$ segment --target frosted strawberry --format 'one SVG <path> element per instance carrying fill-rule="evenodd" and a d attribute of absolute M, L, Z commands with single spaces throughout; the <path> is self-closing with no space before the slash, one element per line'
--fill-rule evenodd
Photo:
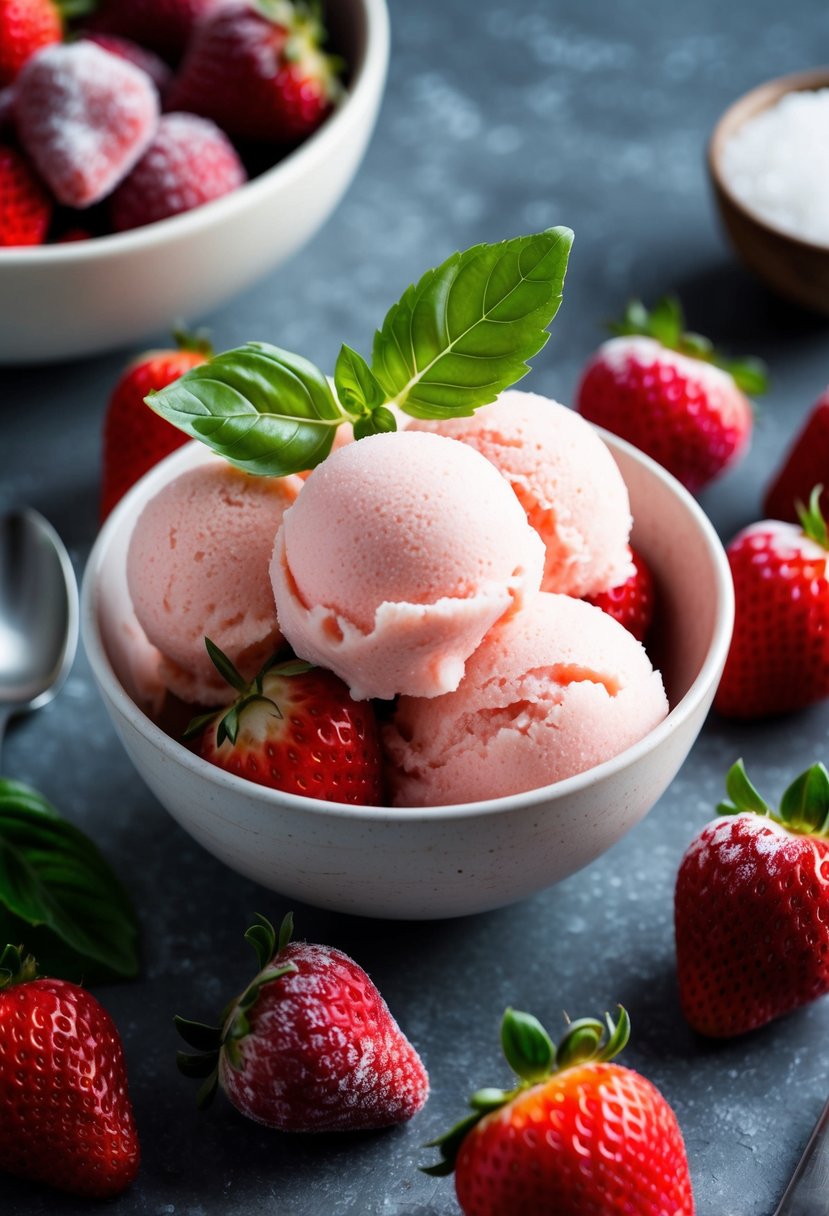
<path fill-rule="evenodd" d="M 145 72 L 86 40 L 72 44 L 48 47 L 26 63 L 17 80 L 14 103 L 19 139 L 46 183 L 60 202 L 76 208 L 85 208 L 108 195 L 136 163 L 154 136 L 158 119 L 158 93 Z"/>
<path fill-rule="evenodd" d="M 153 140 L 142 157 L 113 195 L 110 210 L 113 227 L 116 231 L 125 231 L 193 209 L 235 190 L 248 179 L 238 155 L 226 135 L 211 121 L 191 114 L 171 113 L 162 116 Z"/>
<path fill-rule="evenodd" d="M 113 34 L 94 32 L 84 32 L 84 39 L 94 43 L 109 53 L 125 60 L 144 71 L 154 83 L 160 95 L 163 96 L 170 84 L 173 74 L 168 64 L 152 51 L 134 41 Z"/>
<path fill-rule="evenodd" d="M 473 1113 L 432 1145 L 441 1149 L 443 1160 L 424 1172 L 439 1176 L 455 1172 L 456 1197 L 465 1216 L 614 1216 L 693 1216 L 694 1204 L 685 1149 L 676 1117 L 662 1095 L 646 1078 L 611 1061 L 627 1044 L 630 1021 L 622 1008 L 617 1022 L 585 1018 L 571 1023 L 557 1049 L 540 1023 L 531 1015 L 508 1009 L 502 1022 L 501 1039 L 507 1060 L 519 1079 L 514 1090 L 482 1089 L 470 1101 Z"/>
<path fill-rule="evenodd" d="M 618 336 L 605 343 L 588 363 L 577 391 L 577 408 L 583 416 L 624 438 L 658 461 L 691 490 L 698 490 L 741 457 L 747 447 L 752 429 L 752 410 L 745 394 L 765 391 L 765 375 L 758 361 L 725 362 L 716 355 L 708 341 L 697 334 L 685 333 L 682 311 L 676 300 L 666 298 L 650 314 L 638 301 L 631 304 L 622 323 L 613 327 Z"/>
<path fill-rule="evenodd" d="M 168 109 L 191 111 L 212 119 L 233 137 L 284 144 L 304 138 L 322 123 L 342 90 L 337 77 L 340 62 L 323 52 L 324 30 L 314 9 L 299 0 L 237 0 L 227 3 L 197 27 L 168 98 Z"/>
<path fill-rule="evenodd" d="M 824 517 L 829 516 L 829 388 L 827 388 L 813 408 L 766 493 L 763 509 L 768 518 L 790 521 L 798 521 L 797 502 L 807 502 L 813 487 L 820 483 L 824 488 L 819 502 Z"/>
<path fill-rule="evenodd" d="M 179 1068 L 187 1075 L 206 1078 L 198 1097 L 201 1107 L 211 1102 L 218 1084 L 239 1112 L 259 1123 L 285 1131 L 318 1132 L 372 1129 L 406 1121 L 419 1111 L 428 1097 L 429 1079 L 418 1055 L 399 1028 L 380 994 L 365 972 L 350 957 L 329 946 L 290 941 L 293 919 L 289 913 L 283 920 L 278 939 L 271 923 L 261 916 L 245 935 L 256 951 L 261 969 L 223 1016 L 221 1026 L 214 1028 L 176 1018 L 179 1033 L 199 1054 L 179 1053 Z"/>
<path fill-rule="evenodd" d="M 725 716 L 750 719 L 788 712 L 829 697 L 829 532 L 818 505 L 822 486 L 814 489 L 808 509 L 802 509 L 800 525 L 771 520 L 756 523 L 741 531 L 726 549 L 735 591 L 735 622 L 731 644 L 714 703 L 716 709 Z"/>
<path fill-rule="evenodd" d="M 44 242 L 52 214 L 53 206 L 49 195 L 22 155 L 11 146 L 0 144 L 0 247 L 38 245 Z"/>
<path fill-rule="evenodd" d="M 678 871 L 675 895 L 675 923 L 678 976 L 682 1009 L 691 1027 L 713 1038 L 739 1035 L 760 1026 L 829 992 L 829 774 L 822 764 L 812 765 L 787 788 L 775 813 L 748 780 L 741 760 L 729 772 L 725 786 L 730 800 L 717 808 L 723 816 L 706 825 L 688 848 Z"/>
<path fill-rule="evenodd" d="M 119 1195 L 134 1179 L 138 1170 L 140 1150 L 127 1089 L 127 1079 L 121 1039 L 110 1015 L 88 991 L 64 980 L 38 977 L 34 958 L 21 958 L 19 949 L 7 945 L 0 962 L 0 1170 L 88 1198 L 103 1199 Z"/>
<path fill-rule="evenodd" d="M 644 642 L 652 623 L 654 610 L 654 583 L 652 574 L 642 555 L 631 549 L 631 559 L 634 569 L 626 581 L 606 591 L 593 596 L 585 596 L 586 601 L 600 608 L 622 624 L 639 642 Z"/>

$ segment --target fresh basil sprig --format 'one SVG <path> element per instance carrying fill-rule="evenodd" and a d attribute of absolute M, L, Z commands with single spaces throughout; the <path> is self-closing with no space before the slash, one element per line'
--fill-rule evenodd
<path fill-rule="evenodd" d="M 86 835 L 60 816 L 56 809 L 38 792 L 18 782 L 0 779 L 0 939 L 23 946 L 38 958 L 40 973 L 83 982 L 134 977 L 138 972 L 138 927 L 129 899 L 113 871 Z"/>
<path fill-rule="evenodd" d="M 245 471 L 278 477 L 314 467 L 328 456 L 337 426 L 350 421 L 356 438 L 396 429 L 391 404 L 416 417 L 436 419 L 471 414 L 528 373 L 530 360 L 548 341 L 547 328 L 559 309 L 573 232 L 560 227 L 494 244 L 483 244 L 453 255 L 408 288 L 375 335 L 371 364 L 348 346 L 341 347 L 334 373 L 335 394 L 323 373 L 303 358 L 264 343 L 251 343 L 211 359 L 145 400 L 159 414 Z"/>

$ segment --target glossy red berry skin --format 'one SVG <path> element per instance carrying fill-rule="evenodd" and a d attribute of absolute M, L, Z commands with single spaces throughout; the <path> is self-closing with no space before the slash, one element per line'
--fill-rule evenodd
<path fill-rule="evenodd" d="M 626 581 L 604 592 L 584 597 L 586 601 L 600 608 L 619 622 L 640 642 L 645 641 L 653 620 L 655 595 L 653 575 L 641 554 L 631 550 L 631 559 L 635 569 Z"/>
<path fill-rule="evenodd" d="M 763 504 L 763 510 L 768 518 L 796 522 L 798 518 L 796 503 L 808 504 L 814 485 L 824 486 L 820 499 L 820 507 L 824 517 L 829 517 L 829 387 L 816 404 L 793 443 L 782 465 L 768 489 Z"/>
<path fill-rule="evenodd" d="M 0 144 L 0 247 L 31 246 L 41 244 L 45 241 L 53 211 L 53 204 L 46 190 L 24 157 L 13 147 Z"/>
<path fill-rule="evenodd" d="M 46 46 L 60 41 L 63 33 L 61 16 L 53 0 L 0 0 L 0 87 L 13 81 L 24 64 L 39 50 Z"/>

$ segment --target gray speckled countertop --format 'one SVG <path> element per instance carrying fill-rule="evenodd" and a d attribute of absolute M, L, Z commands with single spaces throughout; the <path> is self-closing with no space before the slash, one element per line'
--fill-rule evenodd
<path fill-rule="evenodd" d="M 457 1211 L 452 1185 L 417 1173 L 423 1145 L 462 1113 L 471 1088 L 508 1079 L 497 1059 L 499 1018 L 509 1002 L 560 1026 L 559 1011 L 598 1012 L 621 1000 L 631 1011 L 634 1034 L 623 1060 L 651 1077 L 674 1105 L 687 1142 L 699 1216 L 769 1216 L 829 1090 L 829 1003 L 819 1003 L 740 1041 L 713 1045 L 695 1038 L 680 1018 L 674 972 L 671 893 L 677 864 L 690 838 L 714 811 L 728 766 L 741 753 L 760 788 L 776 797 L 793 774 L 826 753 L 829 704 L 775 723 L 743 727 L 711 719 L 679 776 L 647 819 L 592 867 L 520 905 L 463 921 L 411 925 L 344 918 L 309 908 L 296 908 L 299 935 L 343 947 L 369 970 L 430 1069 L 434 1094 L 419 1118 L 401 1130 L 335 1139 L 280 1136 L 245 1121 L 223 1101 L 198 1115 L 191 1086 L 175 1072 L 173 1012 L 208 1017 L 249 976 L 250 958 L 240 935 L 256 910 L 279 919 L 286 903 L 223 868 L 181 832 L 134 775 L 103 711 L 82 653 L 58 701 L 11 730 L 3 754 L 3 771 L 40 788 L 96 839 L 129 886 L 143 925 L 144 970 L 140 982 L 97 989 L 123 1032 L 145 1160 L 136 1187 L 105 1210 L 119 1216 L 255 1216 L 272 1211 L 294 1216 L 446 1216 Z M 824 1 L 700 0 L 692 6 L 637 0 L 525 0 L 515 5 L 496 0 L 392 0 L 393 51 L 388 92 L 368 159 L 336 215 L 304 252 L 232 304 L 206 319 L 220 348 L 262 337 L 331 367 L 341 340 L 366 350 L 374 327 L 408 281 L 455 249 L 564 222 L 578 233 L 563 305 L 550 342 L 524 385 L 569 401 L 581 366 L 629 295 L 679 291 L 692 325 L 739 353 L 758 353 L 770 363 L 774 387 L 760 406 L 752 454 L 701 499 L 725 540 L 758 514 L 761 491 L 784 443 L 829 379 L 828 325 L 778 302 L 737 268 L 719 235 L 705 179 L 703 147 L 716 116 L 736 95 L 763 79 L 814 64 L 829 43 L 829 10 Z M 29 501 L 59 525 L 80 572 L 96 529 L 100 421 L 108 393 L 124 360 L 124 352 L 71 365 L 0 372 L 0 505 Z M 3 1216 L 88 1212 L 91 1206 L 4 1178 Z"/>

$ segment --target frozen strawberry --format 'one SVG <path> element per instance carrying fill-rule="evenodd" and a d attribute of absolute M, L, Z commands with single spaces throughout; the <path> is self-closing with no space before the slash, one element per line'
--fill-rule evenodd
<path fill-rule="evenodd" d="M 652 623 L 654 610 L 654 581 L 650 570 L 641 554 L 630 549 L 634 570 L 626 580 L 605 592 L 583 597 L 590 603 L 600 608 L 622 624 L 639 642 L 644 642 Z"/>
<path fill-rule="evenodd" d="M 140 160 L 114 193 L 111 203 L 112 224 L 116 231 L 128 230 L 193 209 L 233 191 L 248 179 L 238 155 L 226 135 L 211 121 L 191 114 L 171 113 L 161 117 L 154 139 Z"/>
<path fill-rule="evenodd" d="M 829 517 L 829 388 L 827 388 L 813 408 L 767 492 L 764 500 L 763 509 L 768 518 L 797 522 L 798 516 L 797 503 L 806 504 L 815 484 L 823 485 L 820 508 L 824 516 Z"/>
<path fill-rule="evenodd" d="M 163 96 L 173 78 L 172 70 L 167 63 L 152 51 L 131 40 L 112 34 L 93 32 L 84 32 L 84 39 L 92 42 L 108 52 L 131 63 L 145 72 L 154 83 L 160 95 Z"/>
<path fill-rule="evenodd" d="M 577 407 L 582 416 L 624 438 L 658 461 L 691 490 L 697 490 L 739 459 L 748 446 L 753 424 L 751 407 L 745 394 L 765 391 L 765 377 L 761 365 L 752 359 L 729 363 L 719 358 L 705 338 L 685 332 L 682 312 L 677 300 L 665 299 L 650 314 L 638 301 L 631 304 L 622 323 L 613 327 L 618 336 L 603 344 L 588 363 L 577 391 Z"/>
<path fill-rule="evenodd" d="M 713 706 L 724 716 L 748 719 L 785 713 L 829 697 L 829 532 L 818 505 L 821 487 L 816 487 L 798 525 L 768 519 L 749 526 L 736 536 L 727 550 L 735 591 L 735 619 L 732 640 Z"/>
<path fill-rule="evenodd" d="M 38 50 L 61 40 L 63 33 L 63 23 L 58 5 L 52 0 L 0 0 L 0 86 L 10 83 L 17 75 L 22 67 Z"/>
<path fill-rule="evenodd" d="M 175 62 L 183 52 L 195 25 L 227 0 L 102 0 L 93 22 L 97 30 L 128 39 L 152 50 L 171 62 Z"/>
<path fill-rule="evenodd" d="M 43 186 L 22 155 L 10 146 L 0 144 L 0 247 L 38 245 L 44 242 L 53 209 L 52 201 Z"/>
<path fill-rule="evenodd" d="M 256 951 L 261 970 L 227 1009 L 220 1026 L 214 1028 L 176 1018 L 183 1039 L 202 1054 L 179 1053 L 179 1067 L 186 1075 L 206 1078 L 200 1094 L 200 1105 L 208 1104 L 219 1085 L 239 1112 L 260 1124 L 290 1132 L 326 1132 L 378 1128 L 406 1121 L 419 1111 L 428 1097 L 429 1081 L 419 1056 L 403 1034 L 371 979 L 350 957 L 331 947 L 291 941 L 292 917 L 289 913 L 282 922 L 278 942 L 273 926 L 263 917 L 244 935 Z"/>
<path fill-rule="evenodd" d="M 285 144 L 300 140 L 317 128 L 331 109 L 341 90 L 337 75 L 340 63 L 320 49 L 326 34 L 316 13 L 308 4 L 286 0 L 261 6 L 238 0 L 226 4 L 197 27 L 168 98 L 168 108 L 193 112 L 212 119 L 233 137 Z"/>
<path fill-rule="evenodd" d="M 20 141 L 48 186 L 60 202 L 75 208 L 85 208 L 107 196 L 132 168 L 151 141 L 157 128 L 159 104 L 157 91 L 144 71 L 85 40 L 73 44 L 48 47 L 26 63 L 17 80 L 14 105 Z"/>

